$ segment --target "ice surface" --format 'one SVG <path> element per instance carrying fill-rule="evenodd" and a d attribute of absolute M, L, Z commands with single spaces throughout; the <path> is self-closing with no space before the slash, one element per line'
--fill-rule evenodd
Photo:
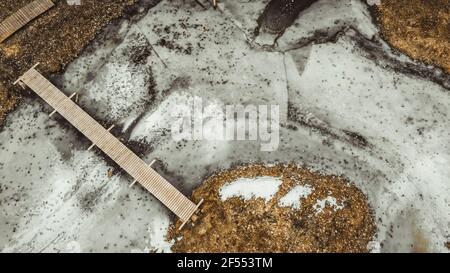
<path fill-rule="evenodd" d="M 73 129 L 61 126 L 44 112 L 38 101 L 28 103 L 11 115 L 4 129 L 0 134 L 0 172 L 1 176 L 0 195 L 1 234 L 0 241 L 2 250 L 6 252 L 17 251 L 25 252 L 32 251 L 52 252 L 56 251 L 71 252 L 74 248 L 84 252 L 117 251 L 117 249 L 150 248 L 148 227 L 152 226 L 152 243 L 157 246 L 163 242 L 169 221 L 164 208 L 143 190 L 139 189 L 129 190 L 127 178 L 116 175 L 108 177 L 109 168 L 103 159 L 91 152 L 86 151 L 87 141 L 79 143 Z"/>
<path fill-rule="evenodd" d="M 193 1 L 162 1 L 140 20 L 123 22 L 94 44 L 68 68 L 64 75 L 53 80 L 67 93 L 81 92 L 80 105 L 101 122 L 118 125 L 116 134 L 144 155 L 148 162 L 157 156 L 164 164 L 160 171 L 187 195 L 210 174 L 238 163 L 257 162 L 269 163 L 294 162 L 328 174 L 343 175 L 355 183 L 367 196 L 374 210 L 378 231 L 374 244 L 381 244 L 381 251 L 410 251 L 419 234 L 427 240 L 429 251 L 447 251 L 443 243 L 448 242 L 450 217 L 450 146 L 450 93 L 429 76 L 434 70 L 412 62 L 403 55 L 396 55 L 383 43 L 373 43 L 379 35 L 362 1 L 341 1 L 321 0 L 312 6 L 277 40 L 278 46 L 266 48 L 255 45 L 252 33 L 257 25 L 254 21 L 265 6 L 257 1 L 222 1 L 221 9 L 205 11 Z M 129 188 L 130 178 L 118 172 L 108 178 L 108 171 L 114 168 L 98 152 L 85 150 L 91 144 L 59 117 L 47 118 L 48 111 L 38 99 L 28 101 L 9 117 L 0 134 L 0 247 L 2 251 L 57 251 L 110 252 L 168 251 L 171 244 L 164 237 L 172 215 L 146 191 L 138 187 Z M 173 120 L 171 111 L 196 96 L 201 97 L 212 112 L 224 104 L 279 104 L 282 111 L 279 148 L 272 152 L 261 152 L 260 141 L 174 141 L 170 130 Z M 219 121 L 211 118 L 207 131 L 213 131 Z M 404 70 L 405 64 L 415 69 Z"/>

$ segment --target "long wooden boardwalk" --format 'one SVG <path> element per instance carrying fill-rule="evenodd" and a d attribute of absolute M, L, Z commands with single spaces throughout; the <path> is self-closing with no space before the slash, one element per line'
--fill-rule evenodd
<path fill-rule="evenodd" d="M 55 5 L 51 0 L 35 0 L 22 8 L 10 16 L 0 23 L 0 43 L 7 39 L 7 38 L 34 19 Z"/>
<path fill-rule="evenodd" d="M 63 93 L 44 77 L 33 67 L 19 78 L 16 83 L 24 84 L 30 88 L 68 121 L 88 138 L 96 146 L 100 149 L 120 166 L 139 183 L 158 199 L 182 220 L 183 224 L 180 228 L 180 230 L 196 211 L 201 204 L 203 200 L 197 205 L 192 202 L 159 174 L 129 149 L 106 129 L 102 126 L 83 110 L 79 106 Z"/>

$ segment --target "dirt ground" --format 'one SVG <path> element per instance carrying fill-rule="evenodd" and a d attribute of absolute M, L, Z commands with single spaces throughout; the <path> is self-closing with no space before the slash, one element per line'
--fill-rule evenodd
<path fill-rule="evenodd" d="M 221 172 L 207 179 L 193 194 L 193 201 L 205 200 L 197 216 L 193 218 L 194 225 L 189 224 L 178 232 L 179 223 L 171 228 L 168 238 L 176 241 L 171 250 L 177 252 L 323 252 L 367 252 L 369 243 L 373 238 L 375 231 L 375 226 L 372 211 L 363 193 L 353 185 L 341 177 L 323 175 L 292 165 L 287 166 L 281 165 L 266 167 L 262 165 L 249 165 Z M 260 176 L 281 177 L 283 182 L 274 198 L 267 202 L 262 198 L 245 201 L 237 197 L 222 201 L 219 194 L 220 187 L 239 178 L 253 178 Z M 301 200 L 301 205 L 299 209 L 278 206 L 279 200 L 296 185 L 309 186 L 314 189 L 309 196 Z M 317 201 L 331 196 L 336 198 L 337 202 L 343 205 L 343 209 L 335 210 L 327 205 L 322 213 L 317 213 L 314 207 Z"/>
<path fill-rule="evenodd" d="M 12 86 L 13 82 L 24 72 L 34 64 L 40 62 L 39 70 L 44 74 L 51 74 L 60 72 L 64 67 L 80 54 L 83 49 L 108 22 L 124 14 L 138 0 L 81 0 L 81 5 L 69 5 L 63 0 L 54 0 L 55 6 L 22 29 L 0 44 L 0 123 L 2 123 L 7 113 L 13 110 L 20 100 L 22 89 Z M 31 1 L 32 0 L 2 0 L 0 4 L 0 22 L 4 19 Z"/>
<path fill-rule="evenodd" d="M 450 73 L 450 1 L 446 0 L 382 0 L 381 4 L 378 8 L 378 18 L 383 36 L 389 44 L 398 49 L 412 58 L 429 64 L 433 64 L 443 68 L 448 73 Z"/>

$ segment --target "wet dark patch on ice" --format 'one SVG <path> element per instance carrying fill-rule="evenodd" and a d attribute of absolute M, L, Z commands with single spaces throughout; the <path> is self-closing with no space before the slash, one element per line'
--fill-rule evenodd
<path fill-rule="evenodd" d="M 135 47 L 131 48 L 131 52 L 129 53 L 129 57 L 132 63 L 137 66 L 140 65 L 145 65 L 147 62 L 148 57 L 151 55 L 151 48 L 148 46 L 133 46 Z"/>
<path fill-rule="evenodd" d="M 299 39 L 295 44 L 287 48 L 280 48 L 274 47 L 273 50 L 276 51 L 288 52 L 289 51 L 299 49 L 313 44 L 336 43 L 348 27 L 346 26 L 336 26 L 334 27 L 330 27 L 325 30 L 315 30 L 311 36 Z M 338 24 L 338 22 L 335 23 Z"/>
<path fill-rule="evenodd" d="M 343 133 L 348 136 L 348 141 L 355 146 L 363 148 L 368 146 L 369 144 L 368 140 L 363 136 L 356 132 L 351 131 L 347 130 L 343 130 Z"/>
<path fill-rule="evenodd" d="M 168 95 L 172 92 L 179 90 L 186 90 L 191 84 L 192 80 L 190 76 L 188 75 L 184 75 L 176 78 L 172 81 L 168 90 L 163 91 L 163 95 Z"/>
<path fill-rule="evenodd" d="M 183 75 L 175 78 L 170 84 L 169 88 L 161 91 L 158 91 L 156 84 L 153 77 L 149 77 L 148 88 L 150 98 L 146 101 L 144 109 L 141 113 L 128 127 L 123 134 L 123 137 L 128 140 L 129 140 L 132 132 L 135 128 L 142 120 L 152 108 L 166 98 L 172 93 L 179 90 L 186 90 L 190 86 L 191 82 L 191 77 L 187 75 Z M 163 137 L 165 136 L 170 132 L 161 131 L 159 136 Z M 142 146 L 147 143 L 143 140 L 138 140 Z"/>
<path fill-rule="evenodd" d="M 260 31 L 267 31 L 281 36 L 287 28 L 291 26 L 302 11 L 310 7 L 316 0 L 303 0 L 299 1 L 281 0 L 271 0 L 257 21 L 259 25 L 255 31 L 256 37 Z"/>
<path fill-rule="evenodd" d="M 366 38 L 354 29 L 350 29 L 349 34 L 358 47 L 361 49 L 361 53 L 367 58 L 373 61 L 384 68 L 389 68 L 395 71 L 403 74 L 417 77 L 434 82 L 446 89 L 450 91 L 450 75 L 441 69 L 418 62 L 410 63 L 412 62 L 401 62 L 388 55 L 383 47 L 379 42 L 372 40 Z M 393 49 L 391 50 L 399 56 L 403 54 L 397 50 Z"/>
<path fill-rule="evenodd" d="M 319 133 L 324 136 L 328 137 L 335 140 L 339 140 L 350 144 L 355 147 L 363 149 L 369 147 L 370 144 L 366 137 L 363 136 L 358 133 L 348 130 L 342 130 L 333 128 L 330 124 L 322 120 L 312 117 L 308 117 L 306 113 L 302 112 L 302 111 L 291 103 L 289 103 L 288 108 L 288 121 L 294 122 L 302 126 L 307 127 Z M 328 146 L 332 144 L 328 140 L 324 140 L 323 144 Z M 290 129 L 297 130 L 297 129 L 294 125 L 290 125 Z"/>
<path fill-rule="evenodd" d="M 79 199 L 80 208 L 84 211 L 89 212 L 93 212 L 97 204 L 101 201 L 101 197 L 104 192 L 104 190 L 105 186 L 102 186 L 102 187 L 94 189 L 91 191 L 85 194 L 80 198 Z"/>

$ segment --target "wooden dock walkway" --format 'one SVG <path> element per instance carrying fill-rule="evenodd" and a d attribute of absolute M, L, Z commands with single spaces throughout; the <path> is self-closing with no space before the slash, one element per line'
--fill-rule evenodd
<path fill-rule="evenodd" d="M 83 110 L 73 101 L 63 93 L 44 77 L 35 69 L 35 66 L 25 73 L 16 81 L 29 87 L 91 141 L 97 147 L 113 160 L 139 183 L 145 188 L 181 219 L 183 223 L 180 230 L 196 211 L 203 201 L 196 205 L 185 196 L 147 164 L 102 126 Z"/>
<path fill-rule="evenodd" d="M 17 31 L 34 19 L 54 6 L 54 3 L 50 0 L 36 0 L 23 7 L 0 23 L 0 43 L 1 43 Z"/>

